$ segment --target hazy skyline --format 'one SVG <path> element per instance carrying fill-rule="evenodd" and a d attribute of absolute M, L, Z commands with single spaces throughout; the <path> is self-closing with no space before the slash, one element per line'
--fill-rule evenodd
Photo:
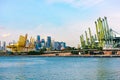
<path fill-rule="evenodd" d="M 20 34 L 21 35 L 25 35 L 27 32 L 29 37 L 31 37 L 31 36 L 35 37 L 40 34 L 41 38 L 46 38 L 47 36 L 51 36 L 52 38 L 53 39 L 57 41 L 63 41 L 67 43 L 68 44 L 66 45 L 78 47 L 77 46 L 80 42 L 79 38 L 81 34 L 84 34 L 84 31 L 89 29 L 87 28 L 90 27 L 92 31 L 93 35 L 95 32 L 95 25 L 94 23 L 97 18 L 106 16 L 108 19 L 108 23 L 110 28 L 111 28 L 119 33 L 120 27 L 120 4 L 119 6 L 120 1 L 118 0 L 0 0 L 0 41 L 6 41 L 8 42 L 13 40 L 17 41 Z"/>

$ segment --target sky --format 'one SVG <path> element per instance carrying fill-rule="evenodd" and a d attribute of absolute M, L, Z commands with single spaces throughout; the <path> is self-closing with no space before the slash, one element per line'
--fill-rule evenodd
<path fill-rule="evenodd" d="M 80 36 L 82 33 L 83 35 L 85 30 L 88 31 L 88 27 L 90 27 L 92 31 L 92 34 L 95 34 L 95 24 L 94 22 L 100 17 L 104 18 L 104 16 L 106 16 L 108 20 L 109 27 L 118 32 L 119 34 L 120 32 L 120 4 L 119 6 L 120 0 L 0 0 L 0 41 L 4 41 L 9 42 L 14 40 L 17 42 L 19 35 L 24 35 L 27 33 L 29 37 L 34 37 L 35 39 L 37 35 L 38 35 L 42 36 L 40 37 L 46 39 L 47 36 L 51 36 L 52 38 L 52 40 L 59 41 L 64 41 L 69 46 L 77 47 L 80 42 Z"/>

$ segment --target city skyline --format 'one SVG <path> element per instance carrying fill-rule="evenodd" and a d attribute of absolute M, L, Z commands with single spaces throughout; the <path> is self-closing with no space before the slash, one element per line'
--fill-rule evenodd
<path fill-rule="evenodd" d="M 80 42 L 80 35 L 84 33 L 85 29 L 86 31 L 89 26 L 91 28 L 93 35 L 95 32 L 95 25 L 94 21 L 95 21 L 99 18 L 97 17 L 102 17 L 106 16 L 108 19 L 108 21 L 109 27 L 118 32 L 119 32 L 120 28 L 120 23 L 119 25 L 120 17 L 120 13 L 119 9 L 120 5 L 119 6 L 120 1 L 116 0 L 108 0 L 110 1 L 104 0 L 85 0 L 87 1 L 81 0 L 39 0 L 41 1 L 35 0 L 17 0 L 19 1 L 14 0 L 10 0 L 3 1 L 5 0 L 1 1 L 0 2 L 0 41 L 3 41 L 10 42 L 10 41 L 18 39 L 19 35 L 23 35 L 27 33 L 29 36 L 30 37 L 34 37 L 39 34 L 44 38 L 47 36 L 52 36 L 53 38 L 54 39 L 58 41 L 63 41 L 67 43 L 67 45 L 77 47 L 77 43 L 78 45 Z"/>
<path fill-rule="evenodd" d="M 1 40 L 0 43 L 0 50 L 16 51 L 26 51 L 27 50 L 28 51 L 33 50 L 38 51 L 43 49 L 44 50 L 48 50 L 46 51 L 53 50 L 62 50 L 67 49 L 65 48 L 70 46 L 66 46 L 66 42 L 60 41 L 56 41 L 51 38 L 51 36 L 47 36 L 47 40 L 43 39 L 42 37 L 42 40 L 40 35 L 37 35 L 35 40 L 34 38 L 33 40 L 32 36 L 29 40 L 28 38 L 27 35 L 28 37 L 27 33 L 25 36 L 21 35 L 19 36 L 19 40 L 17 42 L 13 41 L 9 42 L 9 43 L 7 46 L 5 41 L 3 42 L 2 43 L 4 44 L 1 44 Z"/>

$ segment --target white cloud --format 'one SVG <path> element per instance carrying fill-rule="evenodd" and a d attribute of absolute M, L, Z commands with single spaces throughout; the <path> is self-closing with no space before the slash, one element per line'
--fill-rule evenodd
<path fill-rule="evenodd" d="M 86 7 L 84 8 L 88 7 L 87 8 L 98 4 L 104 1 L 105 0 L 46 0 L 46 2 L 50 4 L 59 3 L 66 3 L 72 5 L 70 6 L 79 7 Z"/>
<path fill-rule="evenodd" d="M 119 16 L 120 12 L 119 14 L 117 12 L 116 14 L 110 15 L 108 15 L 108 19 L 109 27 L 112 28 L 115 32 L 118 32 L 116 33 L 115 34 L 118 36 L 119 35 L 120 36 L 120 15 Z M 119 34 L 116 34 L 118 33 L 119 33 Z"/>
<path fill-rule="evenodd" d="M 6 33 L 1 36 L 3 37 L 7 37 L 11 35 L 10 33 Z"/>
<path fill-rule="evenodd" d="M 0 31 L 0 41 L 3 41 L 1 42 L 6 41 L 8 45 L 9 42 L 12 42 L 13 40 L 17 41 L 19 37 L 20 33 L 18 32 L 21 32 L 17 30 L 13 30 L 6 28 L 8 27 L 3 27 Z"/>
<path fill-rule="evenodd" d="M 104 4 L 103 8 L 104 6 L 104 9 L 100 9 L 100 13 L 98 13 L 98 15 L 103 17 L 106 16 L 107 18 L 109 27 L 116 31 L 117 32 L 119 32 L 120 28 L 120 10 L 119 12 L 118 7 L 113 6 L 115 7 L 109 5 L 108 4 L 106 8 Z M 109 8 L 109 6 L 110 6 L 110 7 Z"/>

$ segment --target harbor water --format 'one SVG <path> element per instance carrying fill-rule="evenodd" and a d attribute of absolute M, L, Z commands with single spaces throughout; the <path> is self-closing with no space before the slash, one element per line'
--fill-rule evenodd
<path fill-rule="evenodd" d="M 0 80 L 120 80 L 120 58 L 91 58 L 73 57 L 48 57 L 30 56 L 7 56 L 5 57 L 0 57 Z"/>

